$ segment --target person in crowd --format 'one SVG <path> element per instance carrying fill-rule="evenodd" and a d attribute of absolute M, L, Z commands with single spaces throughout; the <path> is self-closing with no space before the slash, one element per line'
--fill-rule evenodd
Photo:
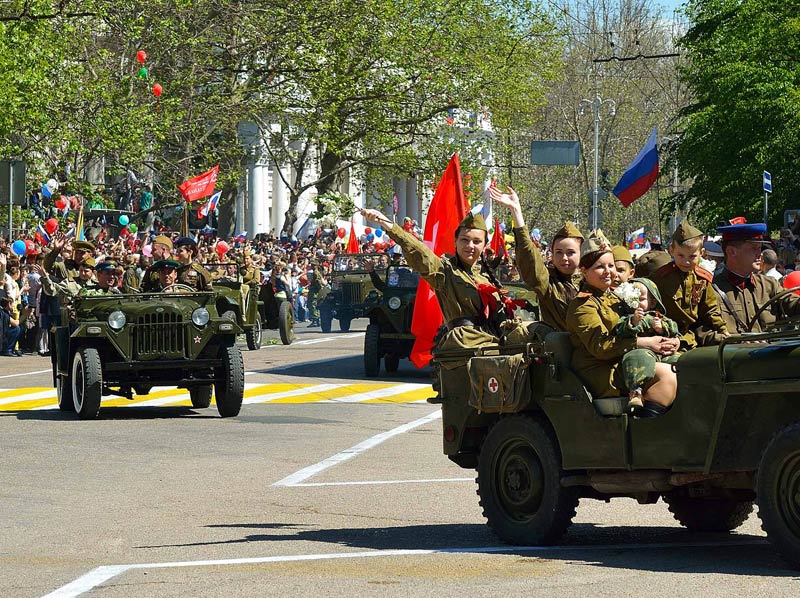
<path fill-rule="evenodd" d="M 154 197 L 149 185 L 144 185 L 141 189 L 138 201 L 138 211 L 142 212 L 147 211 L 145 218 L 145 225 L 143 229 L 145 233 L 150 233 L 154 227 L 155 211 L 150 208 L 153 208 Z"/>
<path fill-rule="evenodd" d="M 126 254 L 123 260 L 123 265 L 124 271 L 122 285 L 122 291 L 127 294 L 139 292 L 140 285 L 140 281 L 138 269 L 138 257 L 134 254 Z"/>
<path fill-rule="evenodd" d="M 13 316 L 11 299 L 8 297 L 0 297 L 0 329 L 3 335 L 3 342 L 0 348 L 0 355 L 4 356 L 17 357 L 22 356 L 22 352 L 16 349 L 17 342 L 21 334 L 20 321 Z"/>
<path fill-rule="evenodd" d="M 760 271 L 766 276 L 779 280 L 784 276 L 778 269 L 778 257 L 776 252 L 771 249 L 763 249 L 761 256 L 761 262 Z"/>
<path fill-rule="evenodd" d="M 666 412 L 674 401 L 677 390 L 676 375 L 669 364 L 657 361 L 656 355 L 666 357 L 674 354 L 679 348 L 679 339 L 662 336 L 639 336 L 624 339 L 613 332 L 620 318 L 622 300 L 609 291 L 616 275 L 611 247 L 601 231 L 594 231 L 582 245 L 579 267 L 584 279 L 580 293 L 570 302 L 567 313 L 567 329 L 571 334 L 573 348 L 572 366 L 596 398 L 621 396 L 632 391 L 631 380 L 641 381 L 642 407 L 635 412 L 640 417 L 656 417 Z"/>
<path fill-rule="evenodd" d="M 642 278 L 646 277 L 650 279 L 651 275 L 663 266 L 672 262 L 672 257 L 665 251 L 661 249 L 652 249 L 639 257 L 635 263 L 635 270 L 636 276 Z"/>
<path fill-rule="evenodd" d="M 712 287 L 712 274 L 698 265 L 703 241 L 703 233 L 684 220 L 675 230 L 669 248 L 673 261 L 661 267 L 650 276 L 659 289 L 668 316 L 677 322 L 681 333 L 681 346 L 683 350 L 688 350 L 697 346 L 718 344 L 728 333 L 728 328 L 720 312 L 717 296 Z"/>
<path fill-rule="evenodd" d="M 711 241 L 705 241 L 703 244 L 703 248 L 702 255 L 704 259 L 714 262 L 715 266 L 712 274 L 716 274 L 722 269 L 724 262 L 724 255 L 721 247 L 718 243 Z"/>
<path fill-rule="evenodd" d="M 153 265 L 154 272 L 157 272 L 159 278 L 157 287 L 146 292 L 153 292 L 174 291 L 177 287 L 174 285 L 178 284 L 178 271 L 180 263 L 172 259 L 157 260 Z"/>
<path fill-rule="evenodd" d="M 94 277 L 96 264 L 94 258 L 88 255 L 84 255 L 78 266 L 78 277 L 74 279 L 69 279 L 61 281 L 54 280 L 49 273 L 45 270 L 43 266 L 35 265 L 33 270 L 40 276 L 43 292 L 47 295 L 54 297 L 70 297 L 79 295 L 85 289 L 93 289 L 97 287 Z"/>
<path fill-rule="evenodd" d="M 203 267 L 197 260 L 198 250 L 197 244 L 191 237 L 181 237 L 174 243 L 176 252 L 176 256 L 180 264 L 178 272 L 178 282 L 192 288 L 197 291 L 206 291 L 211 289 L 213 279 L 210 272 Z"/>
<path fill-rule="evenodd" d="M 718 232 L 722 234 L 722 248 L 725 254 L 725 268 L 713 278 L 714 288 L 719 295 L 721 314 L 729 330 L 739 333 L 752 332 L 761 332 L 766 326 L 786 317 L 800 314 L 800 296 L 790 293 L 779 300 L 770 309 L 764 310 L 756 317 L 757 313 L 761 307 L 783 290 L 780 283 L 774 278 L 765 276 L 761 273 L 761 263 L 763 246 L 769 242 L 766 238 L 766 225 L 762 223 L 744 223 L 718 227 Z"/>
<path fill-rule="evenodd" d="M 94 257 L 96 248 L 94 244 L 85 240 L 72 240 L 70 245 L 70 239 L 62 232 L 56 232 L 50 244 L 50 250 L 43 262 L 44 270 L 57 281 L 61 281 L 78 278 L 78 265 L 85 255 Z M 67 257 L 59 261 L 62 252 L 66 253 Z"/>

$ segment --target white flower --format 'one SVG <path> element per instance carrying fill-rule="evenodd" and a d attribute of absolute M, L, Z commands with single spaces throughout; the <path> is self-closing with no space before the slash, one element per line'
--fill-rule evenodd
<path fill-rule="evenodd" d="M 717 265 L 715 261 L 711 260 L 703 259 L 701 258 L 698 263 L 699 266 L 707 271 L 712 274 L 715 272 Z"/>
<path fill-rule="evenodd" d="M 632 309 L 636 309 L 639 305 L 641 292 L 639 288 L 628 282 L 623 282 L 612 292 Z"/>

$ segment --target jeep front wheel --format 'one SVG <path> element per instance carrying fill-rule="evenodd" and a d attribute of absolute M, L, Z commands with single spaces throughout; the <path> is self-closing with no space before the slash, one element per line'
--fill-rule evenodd
<path fill-rule="evenodd" d="M 369 324 L 365 333 L 364 348 L 364 369 L 366 377 L 377 377 L 380 372 L 380 356 L 379 352 L 380 336 L 380 326 L 376 324 Z"/>
<path fill-rule="evenodd" d="M 763 452 L 757 476 L 757 502 L 759 509 L 758 514 L 762 522 L 762 528 L 767 534 L 769 541 L 786 560 L 795 565 L 800 565 L 800 424 L 792 424 L 776 434 Z"/>
<path fill-rule="evenodd" d="M 190 395 L 191 403 L 194 408 L 208 408 L 211 403 L 213 386 L 209 385 L 208 385 L 194 387 L 189 389 Z"/>
<path fill-rule="evenodd" d="M 286 301 L 281 303 L 279 310 L 279 320 L 278 322 L 279 332 L 282 344 L 286 345 L 290 345 L 295 338 L 293 329 L 294 321 L 291 302 Z"/>
<path fill-rule="evenodd" d="M 746 521 L 753 509 L 753 501 L 742 501 L 730 499 L 708 499 L 674 495 L 664 495 L 663 498 L 674 518 L 683 526 L 692 531 L 709 532 L 727 532 L 736 529 Z"/>
<path fill-rule="evenodd" d="M 98 351 L 93 348 L 82 348 L 73 357 L 71 387 L 75 411 L 80 419 L 93 419 L 98 416 L 102 397 L 102 367 Z"/>
<path fill-rule="evenodd" d="M 538 545 L 554 543 L 564 534 L 575 514 L 578 498 L 577 489 L 561 487 L 560 452 L 554 435 L 545 425 L 527 416 L 515 415 L 501 418 L 490 430 L 482 446 L 478 461 L 477 480 L 480 503 L 489 526 L 501 540 L 514 545 Z"/>
<path fill-rule="evenodd" d="M 249 350 L 257 350 L 261 348 L 262 334 L 262 325 L 261 316 L 257 313 L 253 326 L 246 331 L 246 336 L 247 346 Z"/>
<path fill-rule="evenodd" d="M 244 387 L 244 374 L 243 359 L 240 351 L 237 346 L 220 347 L 220 357 L 223 363 L 217 372 L 217 381 L 214 386 L 217 408 L 221 417 L 232 417 L 238 415 L 242 406 Z"/>
<path fill-rule="evenodd" d="M 332 324 L 333 316 L 331 308 L 328 306 L 321 305 L 319 308 L 320 325 L 322 333 L 330 333 L 332 328 Z"/>

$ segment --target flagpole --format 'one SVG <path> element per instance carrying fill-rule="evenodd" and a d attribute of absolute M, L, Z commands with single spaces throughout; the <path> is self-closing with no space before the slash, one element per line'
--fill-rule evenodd
<path fill-rule="evenodd" d="M 183 218 L 181 226 L 181 236 L 188 236 L 188 207 L 189 205 L 187 201 L 185 204 L 183 214 Z"/>

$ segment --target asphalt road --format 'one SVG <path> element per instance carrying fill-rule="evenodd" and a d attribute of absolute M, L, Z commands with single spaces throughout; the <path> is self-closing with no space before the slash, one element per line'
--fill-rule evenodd
<path fill-rule="evenodd" d="M 191 410 L 184 395 L 166 388 L 128 404 L 126 399 L 104 402 L 100 420 L 83 422 L 58 411 L 45 357 L 0 358 L 0 437 L 3 441 L 0 480 L 0 596 L 290 596 L 486 596 L 490 595 L 595 596 L 796 596 L 800 590 L 796 572 L 788 569 L 766 542 L 755 514 L 734 535 L 698 534 L 682 530 L 662 503 L 642 507 L 631 500 L 581 501 L 575 522 L 559 546 L 517 550 L 500 544 L 485 526 L 475 493 L 474 472 L 459 469 L 441 454 L 439 410 L 423 401 L 430 393 L 428 374 L 402 361 L 399 376 L 363 380 L 361 354 L 365 320 L 356 320 L 352 332 L 324 334 L 317 329 L 298 328 L 298 341 L 290 347 L 273 345 L 245 354 L 247 393 L 240 417 L 222 420 L 213 409 Z"/>

